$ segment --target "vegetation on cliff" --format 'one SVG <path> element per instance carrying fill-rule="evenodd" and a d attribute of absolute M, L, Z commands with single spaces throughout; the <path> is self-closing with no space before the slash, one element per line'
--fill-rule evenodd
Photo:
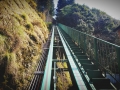
<path fill-rule="evenodd" d="M 39 15 L 42 16 L 44 21 L 48 22 L 52 22 L 52 16 L 54 13 L 54 5 L 53 0 L 38 0 L 36 1 L 37 5 L 37 10 L 39 11 Z"/>
<path fill-rule="evenodd" d="M 0 90 L 25 90 L 25 88 L 30 80 L 31 77 L 37 64 L 39 58 L 42 51 L 41 50 L 43 43 L 45 43 L 48 36 L 48 30 L 46 25 L 42 19 L 36 12 L 33 8 L 37 7 L 36 6 L 35 2 L 34 2 L 31 0 L 7 0 L 0 0 L 0 73 Z"/>

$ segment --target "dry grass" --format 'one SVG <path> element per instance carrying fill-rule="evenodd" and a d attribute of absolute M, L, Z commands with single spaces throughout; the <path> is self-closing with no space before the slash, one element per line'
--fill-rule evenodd
<path fill-rule="evenodd" d="M 7 30 L 1 27 L 0 28 L 0 34 L 7 37 L 12 37 L 12 35 L 7 31 L 5 31 Z"/>
<path fill-rule="evenodd" d="M 4 43 L 6 39 L 6 37 L 2 35 L 0 35 L 0 50 L 3 51 L 4 51 Z"/>
<path fill-rule="evenodd" d="M 57 73 L 58 80 L 57 84 L 58 90 L 68 90 L 71 85 L 72 87 L 72 81 L 71 80 L 70 73 L 68 72 L 63 72 L 63 73 L 62 75 L 60 71 L 59 73 Z M 60 68 L 68 68 L 67 63 L 63 62 L 65 63 L 57 63 L 57 67 Z"/>
<path fill-rule="evenodd" d="M 14 41 L 12 46 L 10 52 L 14 52 L 18 50 L 20 47 L 20 40 L 19 36 L 15 35 L 14 36 Z"/>
<path fill-rule="evenodd" d="M 38 14 L 45 22 L 46 18 L 45 13 L 39 12 Z"/>
<path fill-rule="evenodd" d="M 25 90 L 25 88 L 28 82 L 30 82 L 30 77 L 32 76 L 38 61 L 38 59 L 40 56 L 42 42 L 45 41 L 46 38 L 48 33 L 47 28 L 44 22 L 38 15 L 25 1 L 26 0 L 20 1 L 22 0 L 2 0 L 4 1 L 0 1 L 0 43 L 0 68 L 4 66 L 1 65 L 5 65 L 5 73 L 2 75 L 0 74 L 3 78 L 4 75 L 8 78 L 4 78 L 5 79 L 3 83 L 4 84 L 3 88 L 0 84 L 0 89 L 7 90 Z M 34 6 L 35 6 L 33 2 L 31 2 Z M 17 87 L 16 89 L 14 88 Z M 29 0 L 31 1 L 33 0 Z M 9 86 L 8 84 L 9 82 Z"/>
<path fill-rule="evenodd" d="M 22 18 L 25 19 L 25 18 L 24 14 L 22 17 L 22 14 L 20 18 L 20 15 L 16 14 L 14 14 L 14 16 L 18 21 L 21 25 L 23 21 Z"/>
<path fill-rule="evenodd" d="M 33 0 L 29 0 L 29 4 L 32 8 L 36 10 L 37 5 Z"/>
<path fill-rule="evenodd" d="M 33 27 L 34 25 L 39 26 L 40 25 L 40 21 L 33 21 L 32 23 Z"/>

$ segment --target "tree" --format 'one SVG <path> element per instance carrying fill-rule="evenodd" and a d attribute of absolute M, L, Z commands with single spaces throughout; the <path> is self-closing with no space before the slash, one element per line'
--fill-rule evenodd
<path fill-rule="evenodd" d="M 70 4 L 74 4 L 75 0 L 67 0 L 67 4 L 70 5 Z"/>
<path fill-rule="evenodd" d="M 73 28 L 75 28 L 79 30 L 83 31 L 90 34 L 93 33 L 102 33 L 102 31 L 110 31 L 114 29 L 114 28 L 120 24 L 120 21 L 114 19 L 108 15 L 104 12 L 94 8 L 92 9 L 91 9 L 87 6 L 86 5 L 72 4 L 73 5 L 68 5 L 62 8 L 60 12 L 57 15 L 57 19 L 58 23 L 60 23 L 64 24 Z M 61 1 L 63 0 L 59 0 L 59 2 Z"/>
<path fill-rule="evenodd" d="M 51 16 L 52 15 L 54 11 L 54 7 L 53 0 L 37 0 L 37 7 L 38 11 L 42 12 L 46 11 L 46 10 L 50 12 Z"/>
<path fill-rule="evenodd" d="M 51 0 L 50 5 L 50 10 L 49 11 L 50 15 L 54 15 L 54 4 L 53 0 Z"/>
<path fill-rule="evenodd" d="M 60 12 L 60 8 L 61 9 L 67 5 L 69 5 L 74 4 L 74 0 L 59 0 L 58 3 L 57 8 L 57 12 Z"/>

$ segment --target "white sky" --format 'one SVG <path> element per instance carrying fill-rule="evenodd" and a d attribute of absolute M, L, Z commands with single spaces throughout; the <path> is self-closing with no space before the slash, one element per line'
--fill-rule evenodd
<path fill-rule="evenodd" d="M 101 10 L 102 11 L 106 12 L 106 13 L 114 18 L 119 19 L 120 21 L 120 0 L 75 0 L 75 3 L 82 4 L 84 4 L 90 7 L 91 8 L 96 8 Z M 55 6 L 56 8 L 57 5 L 57 1 L 59 0 L 54 0 Z"/>
<path fill-rule="evenodd" d="M 106 13 L 114 18 L 119 19 L 120 21 L 120 0 L 75 0 L 75 2 L 80 4 L 84 4 L 90 7 L 91 8 L 96 8 L 101 10 L 102 11 L 106 12 Z"/>
<path fill-rule="evenodd" d="M 55 7 L 56 9 L 57 5 L 58 0 L 54 0 Z"/>

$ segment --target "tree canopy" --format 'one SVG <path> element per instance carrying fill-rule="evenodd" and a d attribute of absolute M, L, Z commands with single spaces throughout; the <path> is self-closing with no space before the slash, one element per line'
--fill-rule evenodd
<path fill-rule="evenodd" d="M 74 0 L 59 0 L 58 3 L 57 8 L 57 12 L 60 12 L 60 8 L 61 9 L 67 5 L 69 5 L 74 4 Z"/>
<path fill-rule="evenodd" d="M 87 33 L 92 33 L 92 35 L 94 31 L 101 31 L 101 32 L 106 30 L 109 31 L 113 30 L 116 27 L 120 24 L 120 21 L 115 19 L 108 15 L 104 12 L 94 8 L 92 9 L 91 10 L 88 6 L 84 5 L 75 4 L 71 5 L 68 5 L 61 9 L 61 12 L 58 13 L 57 18 L 58 22 L 66 25 L 77 29 L 83 31 Z"/>
<path fill-rule="evenodd" d="M 86 33 L 93 35 L 95 35 L 95 36 L 105 40 L 109 37 L 110 38 L 109 41 L 115 41 L 116 34 L 112 32 L 113 29 L 120 25 L 120 20 L 117 20 L 113 18 L 104 12 L 99 10 L 95 8 L 90 9 L 89 7 L 85 5 L 73 4 L 72 5 L 68 5 L 62 8 L 60 12 L 58 12 L 57 17 L 57 19 L 58 23 L 62 23 L 63 24 L 71 27 Z"/>
<path fill-rule="evenodd" d="M 37 0 L 37 5 L 38 3 L 37 7 L 38 11 L 43 12 L 46 10 L 48 10 L 51 15 L 53 15 L 54 9 L 54 5 L 53 0 Z"/>

